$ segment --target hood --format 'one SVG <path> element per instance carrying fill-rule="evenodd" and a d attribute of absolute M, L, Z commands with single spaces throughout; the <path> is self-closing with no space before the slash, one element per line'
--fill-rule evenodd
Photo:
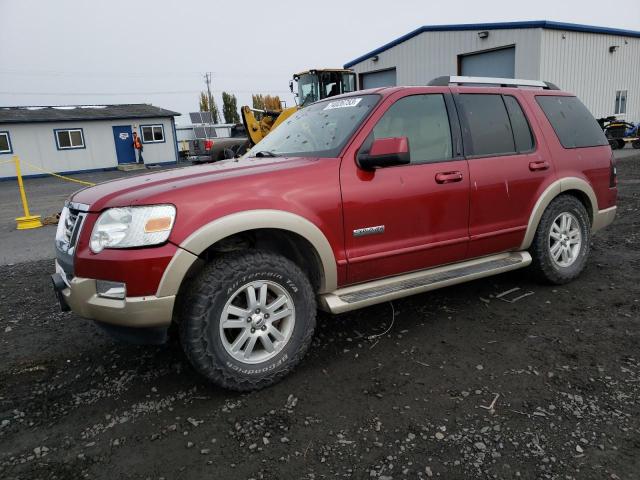
<path fill-rule="evenodd" d="M 246 157 L 244 158 L 224 160 L 217 163 L 165 170 L 148 174 L 129 176 L 125 178 L 109 181 L 77 191 L 72 197 L 72 201 L 88 205 L 91 212 L 98 212 L 106 208 L 161 203 L 175 203 L 175 194 L 182 189 L 195 188 L 203 184 L 218 183 L 230 179 L 236 179 L 244 176 L 257 175 L 300 167 L 317 161 L 317 158 L 288 157 L 264 158 Z"/>

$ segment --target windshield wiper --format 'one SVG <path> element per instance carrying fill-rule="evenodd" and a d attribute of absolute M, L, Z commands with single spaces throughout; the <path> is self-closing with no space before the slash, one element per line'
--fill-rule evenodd
<path fill-rule="evenodd" d="M 259 151 L 253 156 L 258 157 L 276 157 L 278 156 L 275 152 L 269 151 Z"/>

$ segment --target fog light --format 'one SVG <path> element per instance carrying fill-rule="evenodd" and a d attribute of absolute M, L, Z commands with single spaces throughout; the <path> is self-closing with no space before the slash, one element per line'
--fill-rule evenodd
<path fill-rule="evenodd" d="M 96 280 L 96 288 L 97 294 L 101 297 L 117 299 L 126 299 L 126 283 L 100 280 Z"/>

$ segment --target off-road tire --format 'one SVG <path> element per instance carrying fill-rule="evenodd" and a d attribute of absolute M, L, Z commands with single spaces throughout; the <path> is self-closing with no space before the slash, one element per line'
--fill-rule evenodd
<path fill-rule="evenodd" d="M 590 249 L 591 235 L 591 223 L 587 212 L 583 204 L 576 197 L 569 195 L 561 195 L 553 200 L 543 213 L 529 251 L 532 257 L 531 271 L 537 279 L 544 282 L 558 285 L 567 283 L 578 277 L 586 265 Z M 574 216 L 578 221 L 581 233 L 581 244 L 579 253 L 574 263 L 566 267 L 559 266 L 553 259 L 550 252 L 550 233 L 552 224 L 557 217 L 566 212 Z"/>
<path fill-rule="evenodd" d="M 298 266 L 283 256 L 263 251 L 244 251 L 226 254 L 210 262 L 188 286 L 180 314 L 179 325 L 181 345 L 186 355 L 196 370 L 212 382 L 224 388 L 239 391 L 257 390 L 273 384 L 292 371 L 306 353 L 311 343 L 316 323 L 316 303 L 313 289 L 307 277 Z M 226 303 L 239 286 L 254 281 L 265 280 L 275 281 L 290 294 L 295 308 L 295 321 L 291 336 L 281 351 L 274 357 L 262 363 L 251 364 L 239 362 L 230 355 L 223 345 L 219 331 L 222 312 Z"/>

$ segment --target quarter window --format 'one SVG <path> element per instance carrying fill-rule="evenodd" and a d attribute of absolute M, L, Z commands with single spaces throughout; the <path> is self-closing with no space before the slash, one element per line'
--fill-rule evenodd
<path fill-rule="evenodd" d="M 560 142 L 564 148 L 577 148 L 594 146 L 609 145 L 602 129 L 588 110 L 577 97 L 563 96 L 540 95 L 535 97 L 554 130 Z"/>
<path fill-rule="evenodd" d="M 524 112 L 515 97 L 511 96 L 503 96 L 503 97 L 510 119 L 516 148 L 519 153 L 532 151 L 534 147 L 534 141 L 532 133 Z"/>
<path fill-rule="evenodd" d="M 55 131 L 55 135 L 58 149 L 70 149 L 85 148 L 84 138 L 82 129 L 60 129 Z"/>
<path fill-rule="evenodd" d="M 452 141 L 448 116 L 443 95 L 439 94 L 430 94 L 428 95 L 414 95 L 402 98 L 393 104 L 385 113 L 373 129 L 373 139 L 400 137 L 407 137 L 409 141 L 411 163 L 428 163 L 452 159 Z"/>
<path fill-rule="evenodd" d="M 160 143 L 165 141 L 164 134 L 164 130 L 162 125 L 150 125 L 141 127 L 142 137 L 142 143 Z"/>
<path fill-rule="evenodd" d="M 625 114 L 626 112 L 627 94 L 627 90 L 616 91 L 615 107 L 614 112 L 616 114 Z"/>
<path fill-rule="evenodd" d="M 10 139 L 9 134 L 8 132 L 0 132 L 0 154 L 2 154 L 13 153 Z"/>
<path fill-rule="evenodd" d="M 479 156 L 502 155 L 516 152 L 514 138 L 508 113 L 501 95 L 491 94 L 460 94 L 459 99 L 459 106 L 464 119 L 463 124 L 465 143 L 465 155 L 470 156 Z"/>

